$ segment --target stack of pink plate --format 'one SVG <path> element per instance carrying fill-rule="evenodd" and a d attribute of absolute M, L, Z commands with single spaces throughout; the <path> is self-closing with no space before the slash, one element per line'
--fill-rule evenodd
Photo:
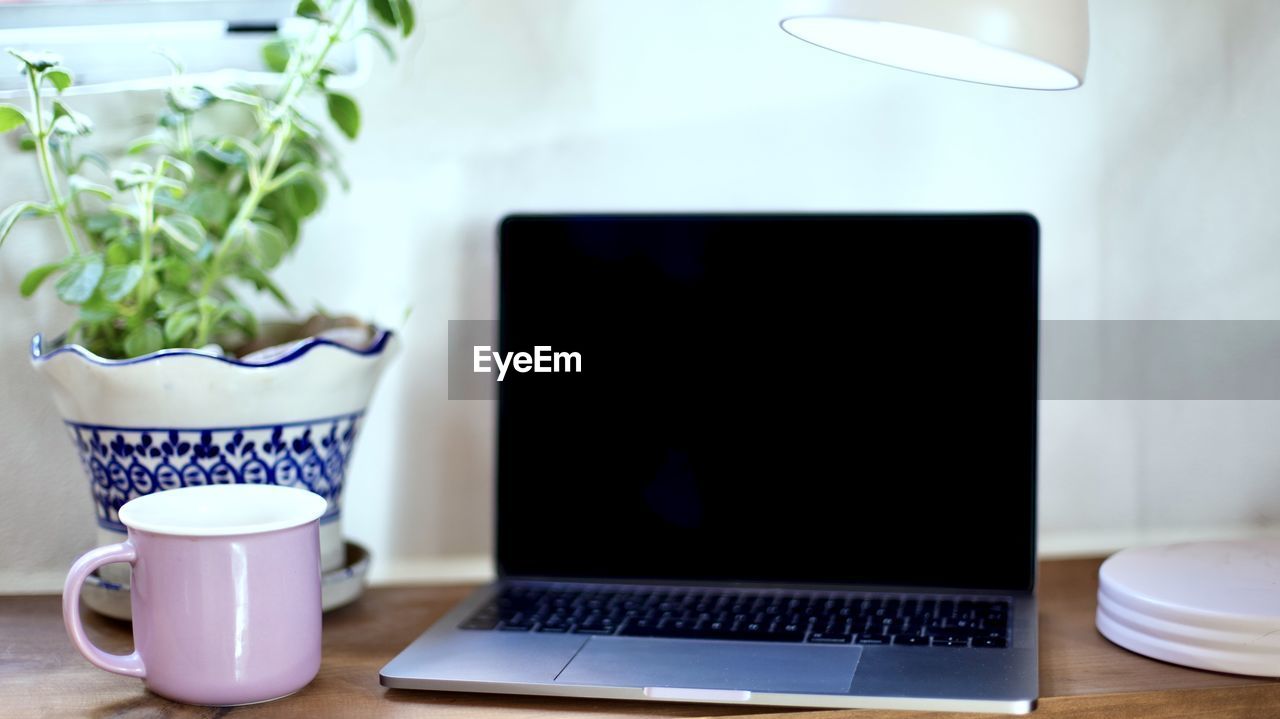
<path fill-rule="evenodd" d="M 1280 539 L 1191 543 L 1125 550 L 1109 558 L 1101 567 L 1096 622 L 1099 631 L 1112 642 L 1137 653 L 1176 664 L 1217 671 L 1260 676 L 1280 677 Z"/>

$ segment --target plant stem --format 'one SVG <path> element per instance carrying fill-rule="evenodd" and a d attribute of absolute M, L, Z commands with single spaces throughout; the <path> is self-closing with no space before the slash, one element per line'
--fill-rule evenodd
<path fill-rule="evenodd" d="M 332 48 L 341 38 L 342 33 L 353 14 L 358 0 L 349 0 L 343 4 L 340 17 L 330 25 L 331 29 L 325 38 L 324 44 L 313 57 L 309 66 L 292 74 L 285 85 L 285 89 L 276 105 L 277 114 L 285 114 L 306 86 L 306 81 L 319 71 Z M 308 38 L 307 45 L 313 42 L 313 38 Z M 304 64 L 300 60 L 299 65 Z"/>
<path fill-rule="evenodd" d="M 214 253 L 213 262 L 214 271 L 207 276 L 203 288 L 202 295 L 207 295 L 227 253 L 246 229 L 246 225 L 251 221 L 253 214 L 267 194 L 265 190 L 269 185 L 269 179 L 273 177 L 281 159 L 292 129 L 291 123 L 282 123 L 283 130 L 274 131 L 272 135 L 272 144 L 262 168 L 257 174 L 258 178 L 256 182 L 252 181 L 248 196 L 242 204 L 227 229 L 223 241 Z"/>
<path fill-rule="evenodd" d="M 272 128 L 269 136 L 270 148 L 264 162 L 256 172 L 250 174 L 251 185 L 249 193 L 233 218 L 212 258 L 210 270 L 203 280 L 200 297 L 207 297 L 222 276 L 222 264 L 231 249 L 247 231 L 247 226 L 271 187 L 294 128 L 289 112 L 310 80 L 321 69 L 328 54 L 341 37 L 342 32 L 354 13 L 357 0 L 349 0 L 343 4 L 340 17 L 332 24 L 323 44 L 308 61 L 302 55 L 301 45 L 298 58 L 292 58 L 288 68 L 284 88 L 273 109 Z M 203 320 L 197 330 L 196 347 L 209 343 L 211 328 Z M 303 45 L 312 45 L 314 34 Z"/>
<path fill-rule="evenodd" d="M 210 306 L 206 303 L 201 303 L 198 310 L 200 315 L 199 321 L 197 327 L 196 341 L 192 345 L 198 348 L 203 347 L 207 344 L 212 327 L 211 326 L 212 315 Z"/>
<path fill-rule="evenodd" d="M 194 154 L 191 129 L 191 118 L 189 114 L 181 113 L 177 131 L 177 138 L 179 146 L 180 159 L 190 163 Z"/>
<path fill-rule="evenodd" d="M 53 155 L 58 170 L 62 179 L 68 181 L 77 172 L 73 168 L 74 163 L 70 140 L 65 140 L 60 144 L 59 151 Z M 74 226 L 87 233 L 84 224 L 84 209 L 81 194 L 75 193 L 70 197 L 68 210 Z M 87 243 L 92 248 L 92 237 L 90 233 L 87 238 L 91 242 Z"/>
<path fill-rule="evenodd" d="M 49 142 L 52 126 L 46 127 L 43 120 L 43 111 L 39 88 L 39 79 L 35 70 L 29 66 L 27 72 L 36 128 L 36 144 L 39 162 L 39 169 L 44 180 L 60 226 L 67 241 L 68 248 L 73 257 L 81 254 L 81 248 L 68 214 L 67 204 L 62 195 L 53 172 Z"/>
<path fill-rule="evenodd" d="M 157 188 L 153 183 L 139 188 L 137 195 L 139 206 L 140 263 L 142 270 L 142 276 L 138 284 L 137 307 L 145 308 L 150 299 L 152 289 L 154 285 L 151 274 L 152 250 L 153 240 L 156 232 L 154 199 Z"/>

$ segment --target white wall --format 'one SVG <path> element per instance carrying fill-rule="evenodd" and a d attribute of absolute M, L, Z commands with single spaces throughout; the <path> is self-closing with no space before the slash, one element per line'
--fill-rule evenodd
<path fill-rule="evenodd" d="M 1280 94 L 1274 82 L 1280 63 L 1280 4 L 1263 0 L 1108 0 L 1093 3 L 1093 54 L 1086 88 L 1071 93 L 1029 93 L 944 81 L 861 63 L 799 43 L 778 31 L 767 0 L 432 0 L 422 4 L 420 32 L 396 66 L 381 66 L 360 93 L 366 126 L 346 165 L 356 184 L 350 194 L 335 196 L 281 276 L 297 299 L 377 317 L 404 327 L 405 350 L 379 391 L 350 475 L 346 511 L 350 535 L 373 548 L 382 577 L 471 570 L 490 547 L 490 404 L 446 400 L 446 320 L 490 317 L 493 307 L 493 227 L 512 210 L 1031 210 L 1042 220 L 1044 317 L 1091 319 L 1273 319 L 1280 308 Z M 1277 402 L 1052 402 L 1043 403 L 1041 517 L 1046 547 L 1069 551 L 1165 536 L 1251 532 L 1280 523 L 1280 446 L 1273 438 L 1280 414 Z M 21 271 L 54 248 L 55 238 L 27 228 L 0 251 L 0 590 L 53 585 L 72 557 L 91 543 L 89 494 L 48 398 L 26 365 L 26 342 L 35 331 L 60 329 L 67 317 L 47 295 L 29 303 L 15 298 Z M 6 146 L 0 153 L 0 204 L 28 196 L 34 186 L 29 159 Z M 104 127 L 137 124 L 139 98 L 110 97 L 76 101 Z"/>

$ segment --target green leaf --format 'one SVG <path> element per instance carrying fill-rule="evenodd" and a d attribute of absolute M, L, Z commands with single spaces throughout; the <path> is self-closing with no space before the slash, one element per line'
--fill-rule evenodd
<path fill-rule="evenodd" d="M 0 246 L 4 242 L 18 219 L 28 216 L 45 216 L 53 213 L 54 209 L 47 205 L 30 201 L 21 201 L 10 206 L 0 213 Z"/>
<path fill-rule="evenodd" d="M 309 161 L 300 161 L 276 179 L 289 179 L 278 190 L 264 200 L 263 206 L 271 209 L 276 214 L 271 222 L 292 239 L 296 236 L 297 221 L 313 214 L 319 209 L 325 198 L 327 188 L 319 173 Z M 314 151 L 305 145 L 295 144 L 296 156 L 303 157 L 310 153 L 310 157 L 315 157 Z M 290 172 L 295 167 L 305 168 L 295 173 Z"/>
<path fill-rule="evenodd" d="M 117 204 L 113 204 L 108 207 L 108 212 L 114 215 L 137 222 L 141 222 L 141 216 L 136 208 Z M 117 187 L 121 186 L 119 180 L 117 180 Z"/>
<path fill-rule="evenodd" d="M 116 319 L 119 315 L 117 307 L 99 296 L 95 296 L 80 306 L 80 311 L 79 315 L 82 322 L 93 323 L 107 322 Z"/>
<path fill-rule="evenodd" d="M 295 308 L 281 290 L 261 269 L 253 265 L 245 265 L 240 266 L 238 273 L 241 277 L 253 284 L 257 289 L 270 293 L 282 306 L 291 311 Z"/>
<path fill-rule="evenodd" d="M 145 184 L 151 180 L 150 176 L 142 173 L 129 173 L 118 171 L 111 172 L 111 178 L 119 191 L 124 191 Z M 137 217 L 136 211 L 132 216 Z"/>
<path fill-rule="evenodd" d="M 67 271 L 59 280 L 56 285 L 57 294 L 62 301 L 69 304 L 81 304 L 89 300 L 102 279 L 105 269 L 103 256 L 97 253 L 88 255 L 81 255 L 71 259 Z"/>
<path fill-rule="evenodd" d="M 98 168 L 104 173 L 110 173 L 110 165 L 105 156 L 98 152 L 94 151 L 89 151 L 82 154 L 79 158 L 76 164 L 77 171 L 86 163 L 91 164 Z"/>
<path fill-rule="evenodd" d="M 415 17 L 413 8 L 410 0 L 393 0 L 398 11 L 399 17 L 399 26 L 401 31 L 402 37 L 406 37 L 411 34 L 415 26 Z"/>
<path fill-rule="evenodd" d="M 321 21 L 325 19 L 322 11 L 318 4 L 315 0 L 299 0 L 295 10 L 295 14 L 300 17 Z"/>
<path fill-rule="evenodd" d="M 158 324 L 153 321 L 149 321 L 130 332 L 124 339 L 124 346 L 125 354 L 129 357 L 139 357 L 160 350 L 164 348 L 164 335 Z"/>
<path fill-rule="evenodd" d="M 158 192 L 155 196 L 154 201 L 158 214 L 166 214 L 161 210 L 169 210 L 182 213 L 188 213 L 189 211 L 186 202 L 183 198 L 167 192 L 163 193 Z"/>
<path fill-rule="evenodd" d="M 328 109 L 330 116 L 348 138 L 355 139 L 359 132 L 360 126 L 360 115 L 358 106 L 353 99 L 346 95 L 339 93 L 332 92 L 327 95 Z"/>
<path fill-rule="evenodd" d="M 71 73 L 64 68 L 57 67 L 49 70 L 44 73 L 44 78 L 48 80 L 57 90 L 60 94 L 72 85 L 72 78 Z"/>
<path fill-rule="evenodd" d="M 181 292 L 171 289 L 161 289 L 156 294 L 154 299 L 157 305 L 163 310 L 167 312 L 176 312 L 178 307 L 187 300 L 187 295 Z"/>
<path fill-rule="evenodd" d="M 206 234 L 205 229 L 198 220 L 188 215 L 174 214 L 161 218 L 157 223 L 157 229 L 179 246 L 191 253 L 197 253 L 204 242 Z"/>
<path fill-rule="evenodd" d="M 166 96 L 170 108 L 179 113 L 188 114 L 201 110 L 214 102 L 217 98 L 210 90 L 202 86 L 185 84 L 171 87 Z"/>
<path fill-rule="evenodd" d="M 189 208 L 191 213 L 207 227 L 212 226 L 220 227 L 225 225 L 231 214 L 231 199 L 220 187 L 214 186 L 200 185 L 189 197 Z"/>
<path fill-rule="evenodd" d="M 318 69 L 315 74 L 314 79 L 316 87 L 322 91 L 327 91 L 327 80 L 338 72 L 333 66 L 325 66 Z"/>
<path fill-rule="evenodd" d="M 370 0 L 369 6 L 375 16 L 384 24 L 391 27 L 398 27 L 397 9 L 393 9 L 394 0 Z"/>
<path fill-rule="evenodd" d="M 82 136 L 90 134 L 93 129 L 93 123 L 87 116 L 69 109 L 62 102 L 55 100 L 53 104 L 54 110 L 54 120 L 52 124 L 52 129 L 54 133 L 64 136 Z"/>
<path fill-rule="evenodd" d="M 27 68 L 36 72 L 42 72 L 52 68 L 60 64 L 61 60 L 59 56 L 50 53 L 38 52 L 28 52 L 9 49 L 9 54 L 21 61 Z"/>
<path fill-rule="evenodd" d="M 164 325 L 164 335 L 170 345 L 182 345 L 184 339 L 199 323 L 199 315 L 192 311 L 173 313 L 167 318 Z"/>
<path fill-rule="evenodd" d="M 34 152 L 37 148 L 35 137 L 30 134 L 24 134 L 19 141 L 19 149 L 23 152 Z"/>
<path fill-rule="evenodd" d="M 289 112 L 297 135 L 313 141 L 317 145 L 322 145 L 320 136 L 323 131 L 319 125 L 295 110 Z"/>
<path fill-rule="evenodd" d="M 359 31 L 356 35 L 367 35 L 373 39 L 383 50 L 386 54 L 389 60 L 394 61 L 398 58 L 393 45 L 388 37 L 380 30 L 371 26 L 366 26 Z"/>
<path fill-rule="evenodd" d="M 20 293 L 24 298 L 32 296 L 34 293 L 49 276 L 61 269 L 66 265 L 66 260 L 37 267 L 29 272 L 22 280 L 20 286 Z"/>
<path fill-rule="evenodd" d="M 140 263 L 130 263 L 128 264 L 111 267 L 106 270 L 101 281 L 99 290 L 103 297 L 112 302 L 118 302 L 128 295 L 138 283 L 143 275 L 143 269 Z"/>
<path fill-rule="evenodd" d="M 73 197 L 83 193 L 90 193 L 108 201 L 114 199 L 114 194 L 111 189 L 101 184 L 95 183 L 80 175 L 72 175 L 69 180 L 69 189 Z"/>
<path fill-rule="evenodd" d="M 286 147 L 283 155 L 284 167 L 288 167 L 300 163 L 306 163 L 317 166 L 321 161 L 321 154 L 316 142 L 295 125 L 295 133 Z"/>
<path fill-rule="evenodd" d="M 266 270 L 270 270 L 277 266 L 289 249 L 289 244 L 284 234 L 277 228 L 271 225 L 255 222 L 250 224 L 254 228 L 250 245 L 262 268 Z"/>
<path fill-rule="evenodd" d="M 288 201 L 297 216 L 302 217 L 307 217 L 315 213 L 323 203 L 325 194 L 325 188 L 323 182 L 316 176 L 312 176 L 308 181 L 292 184 L 287 190 Z"/>
<path fill-rule="evenodd" d="M 0 105 L 0 133 L 6 133 L 23 126 L 29 126 L 28 120 L 24 112 L 19 108 L 13 105 L 5 103 Z"/>
<path fill-rule="evenodd" d="M 161 262 L 161 271 L 163 276 L 164 284 L 170 287 L 184 287 L 191 281 L 192 271 L 190 263 L 185 259 L 171 255 Z"/>
<path fill-rule="evenodd" d="M 206 146 L 202 151 L 208 150 L 210 156 L 226 164 L 246 167 L 250 165 L 258 165 L 261 161 L 261 152 L 254 144 L 243 138 L 234 136 L 225 136 Z"/>
<path fill-rule="evenodd" d="M 168 192 L 172 198 L 180 198 L 185 195 L 187 187 L 186 183 L 181 181 L 162 176 L 154 178 L 154 184 L 158 191 L 163 190 Z M 157 196 L 160 196 L 159 191 Z"/>
<path fill-rule="evenodd" d="M 212 320 L 216 317 L 219 307 L 219 302 L 208 296 L 201 296 L 196 301 L 196 309 L 202 318 L 208 318 Z"/>
<path fill-rule="evenodd" d="M 131 155 L 135 155 L 140 154 L 153 147 L 163 147 L 168 148 L 170 144 L 169 138 L 163 131 L 158 131 L 133 141 L 126 149 L 126 154 Z"/>
<path fill-rule="evenodd" d="M 217 99 L 247 105 L 253 107 L 262 107 L 267 104 L 265 100 L 252 89 L 235 88 L 235 89 L 217 86 L 207 88 Z"/>
<path fill-rule="evenodd" d="M 188 163 L 172 156 L 166 155 L 160 159 L 157 168 L 158 174 L 163 175 L 167 174 L 167 169 L 173 169 L 178 171 L 178 172 L 186 182 L 190 182 L 194 176 L 194 170 Z"/>
<path fill-rule="evenodd" d="M 299 220 L 301 215 L 292 197 L 294 191 L 305 186 L 296 184 L 283 190 L 264 201 L 264 206 L 269 206 L 273 214 L 270 224 L 282 232 L 291 248 L 296 242 L 299 231 Z"/>
<path fill-rule="evenodd" d="M 370 0 L 370 7 L 376 17 L 386 25 L 400 30 L 402 36 L 408 36 L 412 31 L 415 25 L 414 12 L 410 0 Z"/>
<path fill-rule="evenodd" d="M 206 145 L 197 149 L 197 157 L 211 163 L 219 168 L 228 166 L 247 167 L 248 163 L 247 157 L 241 152 L 235 149 L 226 150 L 210 145 Z"/>
<path fill-rule="evenodd" d="M 228 318 L 237 329 L 246 336 L 257 336 L 257 317 L 253 316 L 253 313 L 243 308 L 232 308 L 232 311 L 227 312 Z"/>
<path fill-rule="evenodd" d="M 136 231 L 131 229 L 127 224 L 122 221 L 116 226 L 109 228 L 101 233 L 101 239 L 106 242 L 119 242 L 126 248 L 132 251 L 138 248 L 140 244 L 140 237 Z"/>
<path fill-rule="evenodd" d="M 273 72 L 280 73 L 286 69 L 291 55 L 291 49 L 289 43 L 279 38 L 265 43 L 262 48 L 262 58 L 266 67 Z"/>
<path fill-rule="evenodd" d="M 110 267 L 127 264 L 132 261 L 133 253 L 127 248 L 123 242 L 117 241 L 113 241 L 107 244 L 105 251 L 105 260 L 108 267 Z"/>
<path fill-rule="evenodd" d="M 85 229 L 90 232 L 96 234 L 103 234 L 111 230 L 121 227 L 122 223 L 120 217 L 110 214 L 102 213 L 100 214 L 93 214 L 85 217 L 84 222 Z"/>
<path fill-rule="evenodd" d="M 255 337 L 258 333 L 258 322 L 254 313 L 238 301 L 232 300 L 224 302 L 219 312 L 219 318 L 225 317 L 230 319 L 232 323 L 249 337 Z"/>

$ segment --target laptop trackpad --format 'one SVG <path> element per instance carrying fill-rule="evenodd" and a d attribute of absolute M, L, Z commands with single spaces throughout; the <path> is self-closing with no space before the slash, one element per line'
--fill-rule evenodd
<path fill-rule="evenodd" d="M 592 637 L 556 678 L 556 683 L 616 686 L 688 688 L 787 693 L 848 693 L 863 648 L 855 645 L 828 646 L 799 644 L 771 644 L 751 642 L 607 637 Z"/>

